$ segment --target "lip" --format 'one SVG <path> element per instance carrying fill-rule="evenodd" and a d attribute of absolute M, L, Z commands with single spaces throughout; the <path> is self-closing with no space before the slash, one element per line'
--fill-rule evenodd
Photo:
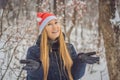
<path fill-rule="evenodd" d="M 51 32 L 54 34 L 60 32 L 58 31 L 54 31 L 56 32 Z"/>

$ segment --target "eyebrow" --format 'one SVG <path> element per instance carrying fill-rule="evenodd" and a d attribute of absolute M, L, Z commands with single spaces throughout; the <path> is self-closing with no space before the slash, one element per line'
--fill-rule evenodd
<path fill-rule="evenodd" d="M 55 19 L 55 22 L 57 22 L 59 21 Z M 50 23 L 49 21 L 48 24 Z"/>

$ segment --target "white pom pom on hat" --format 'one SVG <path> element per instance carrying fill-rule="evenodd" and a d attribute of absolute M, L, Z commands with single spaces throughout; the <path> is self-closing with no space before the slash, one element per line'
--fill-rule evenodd
<path fill-rule="evenodd" d="M 37 17 L 37 21 L 40 22 L 42 19 L 43 18 Z"/>

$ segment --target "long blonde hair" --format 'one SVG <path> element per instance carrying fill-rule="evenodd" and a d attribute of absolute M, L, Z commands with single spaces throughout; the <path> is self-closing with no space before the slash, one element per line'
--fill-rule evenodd
<path fill-rule="evenodd" d="M 46 29 L 44 29 L 41 35 L 40 50 L 41 52 L 40 59 L 42 63 L 43 68 L 43 72 L 44 76 L 43 75 L 43 80 L 47 80 L 49 65 L 49 51 L 48 42 L 48 38 L 47 34 Z M 69 80 L 73 80 L 72 74 L 71 73 L 71 69 L 73 62 L 69 54 L 66 44 L 64 40 L 64 37 L 62 31 L 60 31 L 59 40 L 60 46 L 60 50 L 59 48 L 60 52 L 60 55 L 62 58 L 64 65 L 65 69 L 66 68 L 68 76 L 69 76 Z"/>

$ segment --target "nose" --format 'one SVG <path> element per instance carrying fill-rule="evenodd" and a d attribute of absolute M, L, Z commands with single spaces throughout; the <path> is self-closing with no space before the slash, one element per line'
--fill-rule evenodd
<path fill-rule="evenodd" d="M 53 24 L 52 26 L 53 30 L 57 29 L 57 25 Z"/>

